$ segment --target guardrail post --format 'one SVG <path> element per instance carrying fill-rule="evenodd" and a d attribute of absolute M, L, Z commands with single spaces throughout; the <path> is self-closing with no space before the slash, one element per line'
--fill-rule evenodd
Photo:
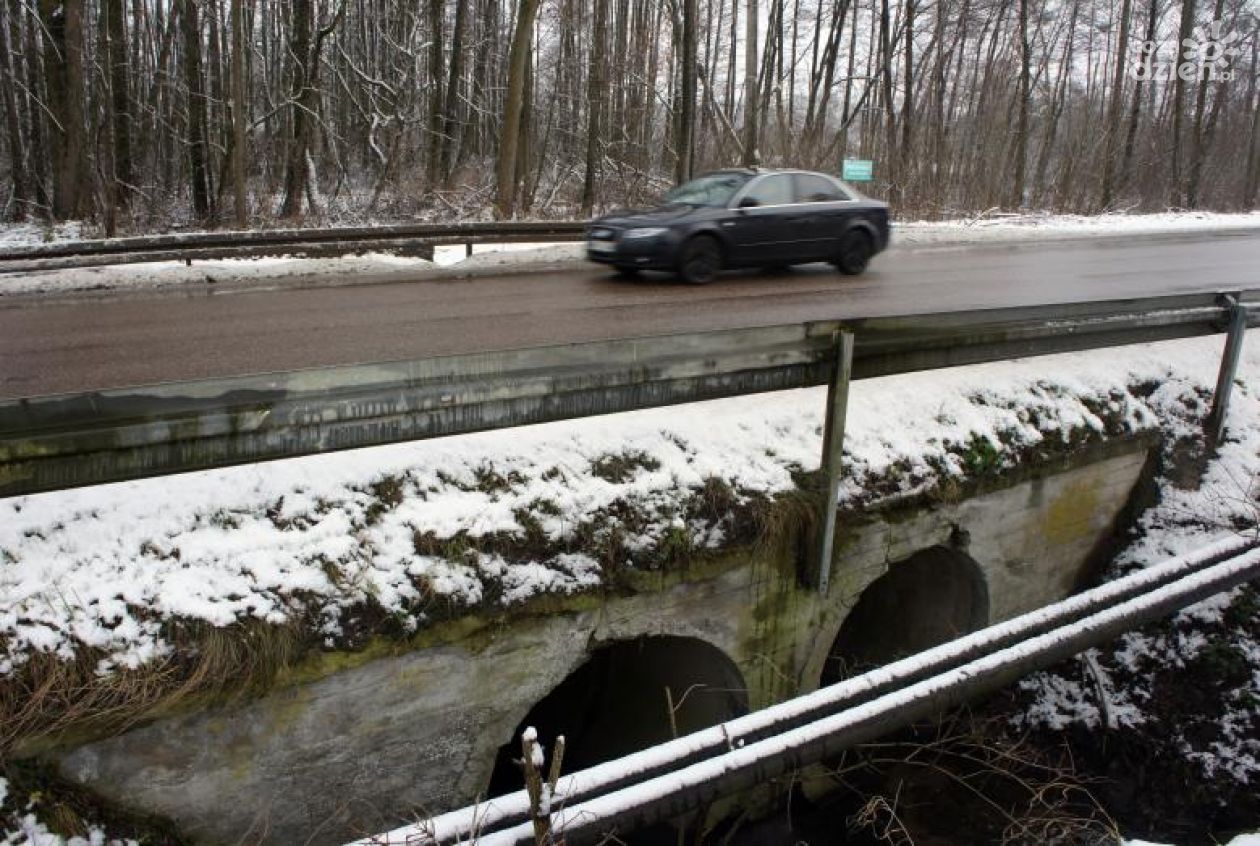
<path fill-rule="evenodd" d="M 1222 358 L 1211 409 L 1206 424 L 1206 436 L 1210 448 L 1214 449 L 1223 436 L 1228 405 L 1237 369 L 1248 319 L 1247 307 L 1241 304 L 1237 296 L 1227 295 L 1224 299 L 1229 310 L 1229 324 L 1225 347 Z"/>
<path fill-rule="evenodd" d="M 818 590 L 821 595 L 826 595 L 829 585 L 830 569 L 833 550 L 836 515 L 849 387 L 851 380 L 854 338 L 850 331 L 837 332 L 835 365 L 828 389 L 821 467 L 827 487 L 826 503 L 818 541 Z"/>

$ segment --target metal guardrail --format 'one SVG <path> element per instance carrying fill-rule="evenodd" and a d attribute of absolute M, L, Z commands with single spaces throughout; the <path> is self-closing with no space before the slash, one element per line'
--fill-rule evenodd
<path fill-rule="evenodd" d="M 187 382 L 0 401 L 0 497 L 209 468 L 828 383 L 835 368 L 837 340 L 843 332 L 854 334 L 853 379 L 1053 353 L 1197 336 L 1224 331 L 1237 311 L 1217 293 L 1100 302 L 852 319 L 572 344 Z M 1243 309 L 1242 326 L 1260 326 L 1260 290 L 1234 294 Z"/>
<path fill-rule="evenodd" d="M 470 221 L 453 223 L 400 224 L 379 226 L 183 233 L 11 246 L 0 250 L 0 277 L 4 274 L 161 261 L 191 261 L 287 255 L 297 257 L 327 257 L 378 251 L 432 259 L 434 246 L 465 245 L 470 253 L 474 244 L 565 242 L 583 240 L 587 223 L 583 221 Z M 1205 233 L 1150 232 L 1125 234 L 1126 242 L 1168 238 L 1205 237 Z M 1211 237 L 1255 236 L 1260 227 L 1229 229 L 1210 233 Z"/>
<path fill-rule="evenodd" d="M 324 229 L 291 229 L 264 231 L 194 233 L 15 246 L 0 250 L 0 274 L 159 261 L 183 261 L 287 255 L 314 257 L 359 253 L 372 250 L 387 251 L 432 259 L 434 246 L 466 244 L 582 240 L 586 223 L 569 221 L 516 222 L 504 221 L 443 224 L 414 224 Z"/>

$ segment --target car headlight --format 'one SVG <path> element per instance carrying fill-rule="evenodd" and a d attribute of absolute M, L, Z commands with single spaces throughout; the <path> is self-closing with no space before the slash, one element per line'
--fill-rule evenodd
<path fill-rule="evenodd" d="M 669 229 L 662 227 L 645 227 L 630 229 L 623 234 L 623 239 L 637 239 L 657 237 L 666 233 Z"/>

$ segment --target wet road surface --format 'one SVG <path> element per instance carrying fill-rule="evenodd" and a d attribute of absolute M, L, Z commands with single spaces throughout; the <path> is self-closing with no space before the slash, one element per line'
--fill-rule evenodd
<path fill-rule="evenodd" d="M 727 274 L 704 287 L 691 287 L 659 274 L 628 282 L 595 265 L 464 279 L 409 279 L 401 273 L 354 279 L 352 284 L 251 289 L 246 286 L 189 286 L 136 294 L 0 299 L 0 397 L 15 397 L 546 344 L 825 319 L 1121 298 L 1197 291 L 1260 288 L 1260 232 L 1102 238 L 1004 246 L 898 248 L 875 258 L 865 276 L 845 278 L 824 264 L 783 271 Z"/>

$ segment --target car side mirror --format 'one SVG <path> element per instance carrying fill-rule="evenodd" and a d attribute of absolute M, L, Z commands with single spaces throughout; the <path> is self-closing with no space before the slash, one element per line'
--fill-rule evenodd
<path fill-rule="evenodd" d="M 742 209 L 747 208 L 759 207 L 760 203 L 757 199 L 750 197 L 745 197 L 739 202 L 737 207 Z"/>

